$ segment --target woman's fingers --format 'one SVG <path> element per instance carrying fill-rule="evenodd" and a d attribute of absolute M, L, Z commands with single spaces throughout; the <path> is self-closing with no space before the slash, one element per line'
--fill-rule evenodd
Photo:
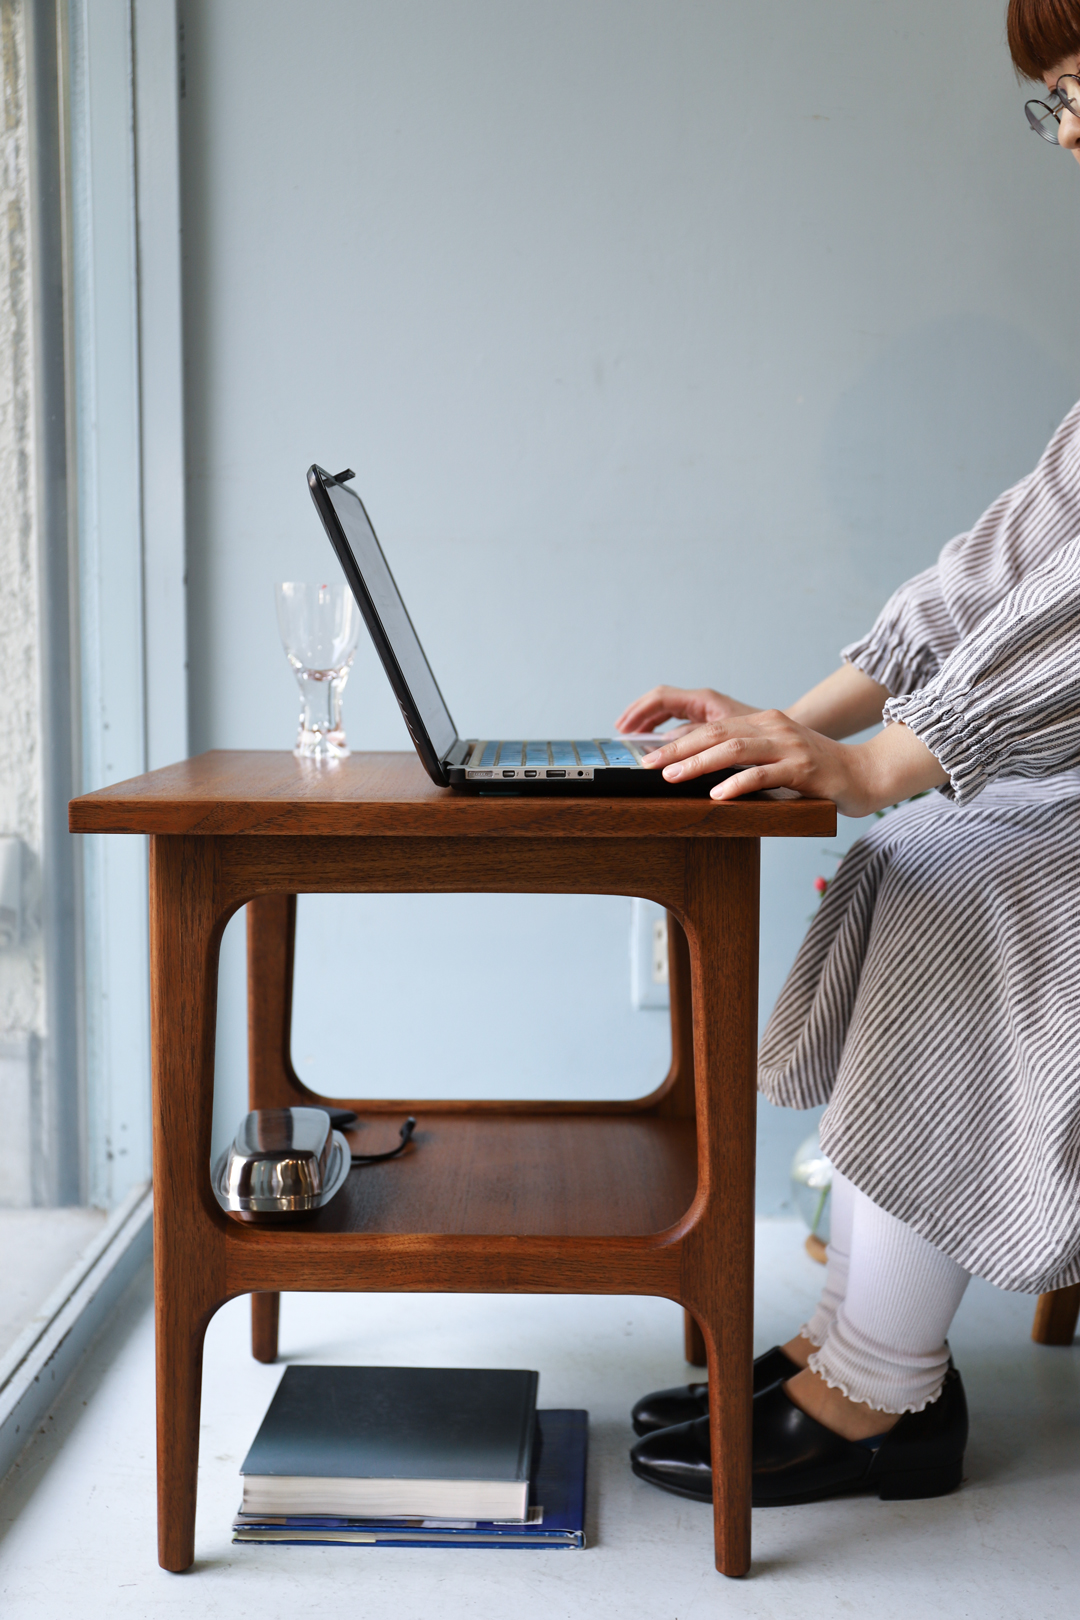
<path fill-rule="evenodd" d="M 683 737 L 667 741 L 644 758 L 650 768 L 660 768 L 668 781 L 689 781 L 716 770 L 733 770 L 737 772 L 723 798 L 731 798 L 762 787 L 784 785 L 801 789 L 824 770 L 828 774 L 835 763 L 831 758 L 833 744 L 791 721 L 780 711 L 769 711 L 747 717 L 740 716 L 695 727 Z"/>
<path fill-rule="evenodd" d="M 661 768 L 672 779 L 683 773 L 677 767 L 684 762 L 690 761 L 732 740 L 737 732 L 747 735 L 749 728 L 746 721 L 717 721 L 687 727 L 676 736 L 658 741 L 658 747 L 643 757 L 648 768 Z M 674 767 L 675 775 L 670 775 Z"/>
<path fill-rule="evenodd" d="M 698 724 L 732 714 L 755 712 L 749 707 L 710 689 L 691 690 L 659 685 L 628 707 L 615 723 L 619 732 L 648 733 L 671 718 Z"/>
<path fill-rule="evenodd" d="M 758 765 L 742 771 L 711 788 L 709 795 L 713 800 L 727 800 L 736 798 L 752 792 L 760 792 L 772 788 L 792 785 L 787 779 L 791 772 L 781 761 L 772 764 Z"/>
<path fill-rule="evenodd" d="M 636 734 L 649 733 L 669 719 L 673 717 L 671 711 L 665 706 L 658 705 L 647 707 L 634 705 L 618 718 L 615 724 L 616 731 L 625 734 Z"/>
<path fill-rule="evenodd" d="M 689 720 L 705 718 L 702 713 L 695 713 L 694 694 L 675 689 L 662 687 L 653 690 L 628 707 L 616 722 L 616 730 L 626 733 L 638 733 L 649 732 L 670 719 Z"/>
<path fill-rule="evenodd" d="M 676 716 L 677 711 L 672 709 L 668 696 L 670 689 L 656 688 L 631 704 L 616 721 L 616 729 L 621 732 L 648 732 L 668 719 Z"/>
<path fill-rule="evenodd" d="M 711 728 L 700 728 L 682 741 L 694 751 L 662 766 L 664 778 L 670 781 L 688 780 L 721 769 L 733 769 L 774 762 L 783 755 L 783 747 L 776 739 L 764 734 L 741 735 L 714 741 L 704 747 L 700 746 L 700 733 Z M 695 734 L 699 740 L 694 746 Z"/>

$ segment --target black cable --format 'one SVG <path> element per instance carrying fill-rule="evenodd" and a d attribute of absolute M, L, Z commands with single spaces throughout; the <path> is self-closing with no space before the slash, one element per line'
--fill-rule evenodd
<path fill-rule="evenodd" d="M 408 1116 L 401 1128 L 399 1134 L 401 1139 L 399 1145 L 395 1148 L 386 1152 L 368 1155 L 352 1153 L 351 1159 L 352 1165 L 359 1165 L 375 1163 L 394 1159 L 404 1152 L 411 1142 L 417 1123 L 414 1116 Z"/>

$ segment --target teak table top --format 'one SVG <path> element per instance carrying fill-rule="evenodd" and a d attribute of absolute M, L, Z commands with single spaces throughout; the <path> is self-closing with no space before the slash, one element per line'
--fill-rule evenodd
<path fill-rule="evenodd" d="M 704 799 L 565 797 L 475 795 L 433 785 L 412 752 L 361 752 L 331 764 L 297 760 L 287 751 L 213 751 L 74 799 L 68 808 L 71 832 L 213 835 L 497 836 L 593 838 L 832 836 L 836 829 L 836 809 L 831 801 L 805 798 L 780 790 L 722 803 Z"/>

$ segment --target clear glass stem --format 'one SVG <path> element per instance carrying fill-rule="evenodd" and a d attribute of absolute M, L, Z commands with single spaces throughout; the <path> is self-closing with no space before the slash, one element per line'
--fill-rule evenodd
<path fill-rule="evenodd" d="M 343 758 L 349 754 L 342 722 L 342 694 L 349 671 L 326 671 L 305 670 L 295 671 L 302 698 L 299 731 L 295 753 L 298 758 Z"/>

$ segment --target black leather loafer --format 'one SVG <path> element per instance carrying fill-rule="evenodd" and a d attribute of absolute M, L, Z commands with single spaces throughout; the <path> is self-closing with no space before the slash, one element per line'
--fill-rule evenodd
<path fill-rule="evenodd" d="M 708 1385 L 702 1382 L 655 1391 L 641 1399 L 632 1409 L 632 1423 L 635 1433 L 642 1436 L 708 1415 Z M 753 1387 L 755 1397 L 794 1376 L 801 1369 L 777 1346 L 757 1357 L 753 1365 Z"/>
<path fill-rule="evenodd" d="M 631 1470 L 642 1479 L 674 1494 L 711 1502 L 712 1488 L 709 1418 L 705 1416 L 654 1432 L 637 1441 L 630 1451 Z"/>
<path fill-rule="evenodd" d="M 796 1408 L 779 1384 L 755 1400 L 753 1422 L 753 1502 L 755 1506 L 795 1505 L 853 1491 L 875 1491 L 883 1501 L 942 1496 L 960 1484 L 968 1429 L 966 1401 L 959 1373 L 951 1368 L 938 1399 L 920 1412 L 904 1414 L 889 1432 L 875 1442 L 850 1442 Z M 698 1418 L 642 1438 L 630 1451 L 632 1468 L 639 1477 L 668 1491 L 702 1501 L 712 1501 L 708 1418 Z"/>
<path fill-rule="evenodd" d="M 635 1434 L 643 1436 L 677 1425 L 682 1425 L 708 1415 L 708 1385 L 703 1382 L 654 1391 L 639 1400 L 632 1409 L 631 1420 Z"/>

